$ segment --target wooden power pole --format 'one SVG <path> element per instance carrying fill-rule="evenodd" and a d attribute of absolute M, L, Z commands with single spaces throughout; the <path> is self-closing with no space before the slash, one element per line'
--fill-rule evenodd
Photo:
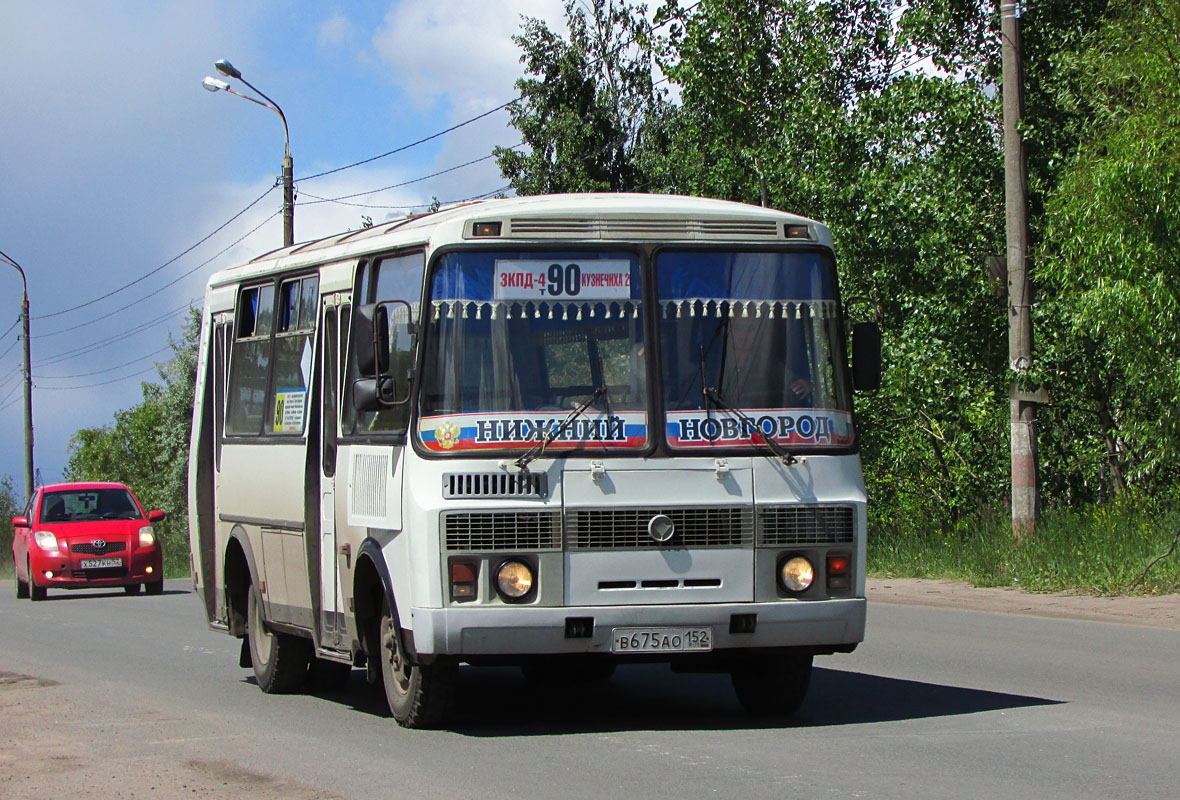
<path fill-rule="evenodd" d="M 1023 83 L 1020 0 L 1000 0 L 1002 51 L 1002 80 L 1008 292 L 1009 364 L 1014 373 L 1010 395 L 1011 413 L 1011 447 L 1012 519 L 1014 537 L 1018 543 L 1033 533 L 1039 510 L 1038 463 L 1036 427 L 1036 404 L 1040 398 L 1020 390 L 1016 379 L 1032 365 L 1031 289 L 1027 263 L 1028 226 L 1027 213 L 1027 183 L 1025 153 L 1019 125 L 1023 115 Z"/>

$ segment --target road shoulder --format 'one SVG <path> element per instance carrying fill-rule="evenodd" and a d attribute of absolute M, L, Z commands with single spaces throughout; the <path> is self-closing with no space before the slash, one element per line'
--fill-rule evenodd
<path fill-rule="evenodd" d="M 1046 594 L 1030 593 L 1017 588 L 977 588 L 965 583 L 941 580 L 870 578 L 867 583 L 867 597 L 870 602 L 937 607 L 1127 624 L 1180 631 L 1180 594 L 1157 596 L 1104 597 L 1060 593 Z"/>

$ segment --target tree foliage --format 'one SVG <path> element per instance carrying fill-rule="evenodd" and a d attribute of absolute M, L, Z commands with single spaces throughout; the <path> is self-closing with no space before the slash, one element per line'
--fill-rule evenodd
<path fill-rule="evenodd" d="M 71 438 L 65 478 L 71 481 L 115 481 L 127 484 L 147 508 L 164 510 L 168 517 L 156 526 L 165 554 L 166 568 L 175 571 L 187 563 L 187 469 L 200 323 L 199 311 L 191 310 L 179 340 L 171 342 L 174 354 L 170 360 L 157 367 L 162 384 L 142 383 L 143 401 L 134 407 L 117 412 L 112 423 L 98 428 L 79 429 Z"/>
<path fill-rule="evenodd" d="M 882 325 L 888 362 L 883 389 L 858 405 L 868 482 L 877 523 L 950 525 L 1009 494 L 1007 320 L 1003 288 L 988 277 L 987 256 L 1005 251 L 998 7 L 978 0 L 665 0 L 649 30 L 636 7 L 597 2 L 594 24 L 614 27 L 611 36 L 586 37 L 584 11 L 567 5 L 571 34 L 567 40 L 532 22 L 519 40 L 530 78 L 521 82 L 523 114 L 513 116 L 530 149 L 500 163 L 519 193 L 635 188 L 635 181 L 585 178 L 624 174 L 617 154 L 604 146 L 611 133 L 573 135 L 570 131 L 609 130 L 599 120 L 630 118 L 642 127 L 658 119 L 660 134 L 630 152 L 652 188 L 762 204 L 822 219 L 833 229 L 845 295 L 866 296 Z M 1176 239 L 1169 212 L 1170 179 L 1145 165 L 1172 158 L 1174 97 L 1154 89 L 1151 133 L 1127 122 L 1130 109 L 1147 100 L 1146 86 L 1131 97 L 1126 84 L 1144 64 L 1110 58 L 1107 0 L 1045 0 L 1024 14 L 1026 110 L 1035 272 L 1039 258 L 1064 258 L 1071 267 L 1047 269 L 1040 300 L 1054 312 L 1038 316 L 1038 336 L 1060 397 L 1090 406 L 1089 419 L 1055 407 L 1045 414 L 1043 476 L 1051 499 L 1073 500 L 1094 476 L 1094 449 L 1103 439 L 1096 408 L 1114 409 L 1112 368 L 1074 375 L 1070 367 L 1108 365 L 1116 348 L 1138 348 L 1138 373 L 1119 365 L 1118 379 L 1138 379 L 1144 391 L 1135 400 L 1147 420 L 1180 391 L 1180 350 L 1161 376 L 1148 376 L 1153 331 L 1173 330 L 1174 296 L 1164 268 Z M 1134 296 L 1116 292 L 1114 267 L 1087 303 L 1058 311 L 1058 293 L 1076 298 L 1095 273 L 1061 236 L 1044 238 L 1067 210 L 1090 235 L 1087 251 L 1130 270 L 1145 246 L 1152 249 L 1155 278 L 1135 281 Z M 624 91 L 603 92 L 604 82 L 582 69 L 604 50 L 593 43 L 633 40 L 653 55 L 618 72 Z M 1139 36 L 1168 44 L 1151 64 L 1160 83 L 1168 74 L 1163 53 L 1176 45 L 1175 22 L 1148 0 L 1136 0 L 1119 30 L 1139 18 Z M 632 113 L 617 98 L 646 96 L 659 68 L 670 78 L 676 102 L 661 103 L 657 113 Z M 1101 225 L 1098 220 L 1134 216 L 1152 199 L 1161 207 L 1126 226 Z M 1098 180 L 1117 209 L 1093 205 Z M 1080 205 L 1071 211 L 1065 199 L 1044 203 L 1059 186 Z M 1098 332 L 1102 341 L 1082 341 L 1067 330 Z M 1097 241 L 1121 226 L 1118 244 Z M 1121 97 L 1121 112 L 1098 110 Z M 1126 305 L 1143 312 L 1128 320 Z M 1104 115 L 1118 126 L 1095 125 Z"/>
<path fill-rule="evenodd" d="M 1061 426 L 1072 433 L 1079 474 L 1088 486 L 1120 491 L 1129 486 L 1160 487 L 1174 484 L 1180 469 L 1180 217 L 1180 5 L 1152 0 L 1136 0 L 1123 4 L 1074 49 L 1061 52 L 1056 65 L 1059 103 L 1082 121 L 1083 138 L 1051 194 L 1043 277 L 1050 295 L 1042 307 L 1041 326 L 1054 331 L 1045 375 L 1057 394 Z"/>
<path fill-rule="evenodd" d="M 0 476 L 0 572 L 4 571 L 9 563 L 12 550 L 13 529 L 12 518 L 20 514 L 23 508 L 22 495 L 18 493 L 11 475 Z"/>
<path fill-rule="evenodd" d="M 526 151 L 497 147 L 494 151 L 501 171 L 519 195 L 543 193 L 646 190 L 656 178 L 656 166 L 648 163 L 647 153 L 661 149 L 672 109 L 653 74 L 653 53 L 642 6 L 621 5 L 613 0 L 565 1 L 570 32 L 568 41 L 557 35 L 542 20 L 527 18 L 521 35 L 513 38 L 524 52 L 521 59 L 529 76 L 516 82 L 522 98 L 509 106 L 513 126 L 521 132 Z"/>

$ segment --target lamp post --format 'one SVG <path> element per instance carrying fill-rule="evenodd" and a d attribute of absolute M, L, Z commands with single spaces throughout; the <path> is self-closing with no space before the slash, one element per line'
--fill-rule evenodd
<path fill-rule="evenodd" d="M 29 307 L 26 278 L 23 268 L 0 250 L 0 260 L 15 268 L 21 275 L 23 288 L 22 317 L 24 392 L 24 415 L 25 429 L 24 434 L 25 456 L 25 498 L 26 504 L 33 493 L 34 486 L 32 405 L 30 357 Z"/>
<path fill-rule="evenodd" d="M 291 246 L 294 242 L 293 227 L 294 205 L 293 172 L 293 161 L 290 153 L 288 125 L 284 114 L 280 107 L 266 95 L 243 78 L 239 70 L 226 60 L 215 61 L 215 67 L 220 74 L 240 81 L 264 99 L 266 103 L 234 90 L 227 82 L 211 77 L 204 77 L 203 86 L 209 92 L 226 91 L 274 111 L 279 115 L 284 127 L 285 147 L 282 178 L 283 190 L 283 230 L 284 246 Z"/>

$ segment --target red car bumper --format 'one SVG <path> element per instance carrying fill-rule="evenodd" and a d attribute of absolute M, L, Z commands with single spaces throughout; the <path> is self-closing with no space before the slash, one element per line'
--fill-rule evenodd
<path fill-rule="evenodd" d="M 162 553 L 157 545 L 145 548 L 136 548 L 132 551 L 98 556 L 57 551 L 39 551 L 36 547 L 29 550 L 29 567 L 36 586 L 46 588 L 73 589 L 115 587 L 145 583 L 154 583 L 163 580 Z M 115 559 L 121 563 L 114 564 Z"/>

